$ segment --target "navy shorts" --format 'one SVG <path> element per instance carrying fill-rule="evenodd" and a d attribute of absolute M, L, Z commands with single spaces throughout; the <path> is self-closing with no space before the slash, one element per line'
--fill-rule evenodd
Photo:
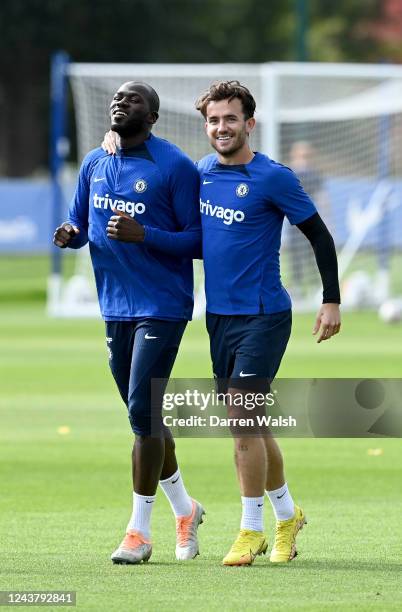
<path fill-rule="evenodd" d="M 247 315 L 223 315 L 207 313 L 206 320 L 207 328 L 210 339 L 210 349 L 214 376 L 218 382 L 218 389 L 219 393 L 225 393 L 229 387 L 264 392 L 269 391 L 269 387 L 278 370 L 290 336 L 291 331 L 292 315 L 290 309 L 285 311 L 271 314 Z"/>
<path fill-rule="evenodd" d="M 171 321 L 148 318 L 132 321 L 106 321 L 106 333 L 110 367 L 121 396 L 127 407 L 129 420 L 134 433 L 146 436 L 151 434 L 151 378 L 168 379 L 170 375 L 186 325 L 187 321 Z M 161 417 L 162 404 L 160 406 L 160 415 L 155 414 L 155 406 L 153 406 L 152 418 Z"/>

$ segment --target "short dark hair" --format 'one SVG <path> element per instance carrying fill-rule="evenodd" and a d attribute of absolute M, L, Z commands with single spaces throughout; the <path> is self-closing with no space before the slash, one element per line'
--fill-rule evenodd
<path fill-rule="evenodd" d="M 153 87 L 147 83 L 140 81 L 131 81 L 130 84 L 133 87 L 137 87 L 142 89 L 145 94 L 148 101 L 151 112 L 159 113 L 160 102 L 159 97 L 157 93 Z"/>
<path fill-rule="evenodd" d="M 207 116 L 207 106 L 209 102 L 214 101 L 228 100 L 229 102 L 237 97 L 241 102 L 245 119 L 248 119 L 254 116 L 256 105 L 255 101 L 250 91 L 237 80 L 233 80 L 231 81 L 217 81 L 211 84 L 208 90 L 201 95 L 196 102 L 196 109 L 200 111 L 205 119 Z"/>

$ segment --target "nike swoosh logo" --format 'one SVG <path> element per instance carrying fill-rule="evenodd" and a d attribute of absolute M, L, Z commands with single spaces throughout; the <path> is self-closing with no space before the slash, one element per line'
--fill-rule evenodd
<path fill-rule="evenodd" d="M 262 507 L 264 505 L 262 504 L 257 504 L 258 507 Z"/>
<path fill-rule="evenodd" d="M 243 371 L 241 371 L 239 375 L 241 377 L 245 377 L 254 376 L 257 374 L 253 373 L 243 373 Z"/>
<path fill-rule="evenodd" d="M 214 182 L 212 181 L 205 181 L 204 179 L 203 184 L 204 185 L 211 184 Z"/>
<path fill-rule="evenodd" d="M 286 490 L 282 495 L 278 496 L 277 495 L 277 499 L 281 499 L 286 493 Z"/>
<path fill-rule="evenodd" d="M 145 335 L 145 339 L 155 339 L 160 338 L 155 336 L 150 336 L 147 332 Z"/>
<path fill-rule="evenodd" d="M 179 475 L 176 479 L 171 481 L 171 484 L 175 484 L 179 479 Z"/>
<path fill-rule="evenodd" d="M 257 555 L 257 551 L 255 554 L 250 548 L 250 552 L 241 556 L 241 558 L 246 557 L 249 555 L 252 563 L 254 561 Z"/>
<path fill-rule="evenodd" d="M 101 177 L 103 178 L 94 178 L 94 182 L 98 182 L 106 179 L 104 178 L 106 177 Z"/>
<path fill-rule="evenodd" d="M 150 504 L 155 502 L 153 500 L 149 501 L 150 500 L 146 500 L 145 499 L 146 503 Z"/>

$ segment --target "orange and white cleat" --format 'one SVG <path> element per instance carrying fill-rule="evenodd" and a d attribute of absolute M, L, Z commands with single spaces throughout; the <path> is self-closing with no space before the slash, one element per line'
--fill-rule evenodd
<path fill-rule="evenodd" d="M 126 534 L 122 542 L 115 552 L 111 556 L 111 560 L 116 564 L 138 564 L 142 562 L 148 562 L 152 553 L 152 545 L 150 541 L 146 540 L 142 534 L 134 530 L 130 530 Z"/>
<path fill-rule="evenodd" d="M 192 500 L 192 511 L 190 515 L 176 518 L 176 558 L 179 560 L 187 560 L 194 559 L 199 553 L 199 547 L 197 535 L 198 526 L 203 523 L 203 516 L 205 515 L 205 511 L 199 502 Z"/>

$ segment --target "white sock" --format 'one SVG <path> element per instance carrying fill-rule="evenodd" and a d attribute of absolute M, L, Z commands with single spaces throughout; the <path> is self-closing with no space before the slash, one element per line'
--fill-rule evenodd
<path fill-rule="evenodd" d="M 283 486 L 275 490 L 269 491 L 265 491 L 271 503 L 277 520 L 287 520 L 293 518 L 294 514 L 295 514 L 294 503 L 287 484 L 286 482 Z"/>
<path fill-rule="evenodd" d="M 260 497 L 245 497 L 241 496 L 242 506 L 242 515 L 240 528 L 245 529 L 262 532 L 264 530 L 263 519 L 263 514 L 264 496 Z"/>
<path fill-rule="evenodd" d="M 131 517 L 127 526 L 127 530 L 132 530 L 139 531 L 146 539 L 150 539 L 150 523 L 151 515 L 156 496 L 146 496 L 140 495 L 133 491 L 133 509 Z"/>
<path fill-rule="evenodd" d="M 192 501 L 185 488 L 179 469 L 166 480 L 160 480 L 160 485 L 169 501 L 174 513 L 176 517 L 187 516 L 191 514 L 192 510 Z"/>

